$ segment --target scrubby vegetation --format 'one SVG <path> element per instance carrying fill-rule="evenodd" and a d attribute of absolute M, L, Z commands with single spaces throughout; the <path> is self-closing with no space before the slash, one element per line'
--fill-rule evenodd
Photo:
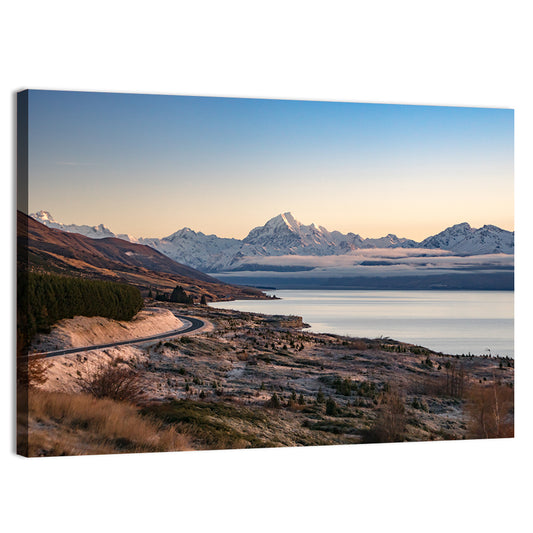
<path fill-rule="evenodd" d="M 242 426 L 243 422 L 253 425 L 264 424 L 268 421 L 266 415 L 260 411 L 219 402 L 206 402 L 190 400 L 179 400 L 160 405 L 154 404 L 143 409 L 143 413 L 157 418 L 174 427 L 179 431 L 184 431 L 195 442 L 197 447 L 201 449 L 219 449 L 261 447 L 267 447 L 272 445 L 268 440 L 259 438 L 252 432 L 243 428 L 239 430 L 234 427 L 236 422 Z"/>
<path fill-rule="evenodd" d="M 159 425 L 160 431 L 187 435 L 192 449 L 212 449 L 437 440 L 504 437 L 513 436 L 514 417 L 513 388 L 514 374 L 513 361 L 505 358 L 454 356 L 437 353 L 404 343 L 380 339 L 354 339 L 332 335 L 310 333 L 272 317 L 196 306 L 162 303 L 180 314 L 207 317 L 217 328 L 212 332 L 157 341 L 141 350 L 137 362 L 115 357 L 114 363 L 103 369 L 90 364 L 91 374 L 76 376 L 76 369 L 83 370 L 82 359 L 68 358 L 58 364 L 78 383 L 85 381 L 84 390 L 99 398 L 120 398 L 132 406 L 143 421 Z M 115 395 L 114 386 L 130 379 L 134 386 L 132 395 Z M 124 451 L 130 451 L 136 446 L 120 439 Z M 93 438 L 88 431 L 81 436 L 92 446 Z M 136 396 L 142 388 L 145 397 Z M 139 401 L 143 409 L 137 412 Z"/>
<path fill-rule="evenodd" d="M 29 456 L 42 456 L 139 452 L 174 451 L 191 449 L 189 437 L 172 427 L 165 427 L 159 422 L 140 415 L 138 408 L 131 404 L 105 399 L 98 399 L 86 394 L 70 394 L 32 389 L 29 393 L 29 419 L 28 448 L 27 452 Z"/>
<path fill-rule="evenodd" d="M 96 369 L 89 373 L 80 375 L 78 381 L 82 392 L 89 394 L 97 398 L 108 398 L 119 401 L 136 402 L 143 398 L 143 393 L 139 373 L 126 364 L 114 364 L 105 363 L 98 365 Z"/>
<path fill-rule="evenodd" d="M 37 332 L 47 333 L 54 323 L 64 318 L 71 318 L 77 315 L 88 316 L 100 316 L 117 320 L 131 320 L 143 306 L 143 299 L 138 289 L 128 285 L 105 281 L 30 272 L 20 272 L 18 276 L 17 285 L 18 312 L 17 323 L 19 342 L 26 346 Z"/>
<path fill-rule="evenodd" d="M 488 386 L 477 385 L 470 391 L 467 406 L 467 410 L 469 417 L 469 438 L 505 438 L 514 436 L 514 391 L 512 387 L 494 383 Z"/>

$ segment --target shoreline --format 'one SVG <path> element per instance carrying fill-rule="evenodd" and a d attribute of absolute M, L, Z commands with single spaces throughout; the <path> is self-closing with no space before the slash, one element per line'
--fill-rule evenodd
<path fill-rule="evenodd" d="M 304 446 L 402 441 L 455 440 L 483 437 L 470 422 L 470 396 L 497 392 L 507 399 L 514 389 L 514 360 L 497 357 L 458 356 L 438 353 L 424 347 L 385 338 L 367 339 L 307 331 L 301 317 L 263 314 L 208 307 L 160 302 L 157 307 L 173 311 L 187 318 L 194 316 L 212 323 L 214 329 L 191 335 L 148 342 L 140 346 L 125 346 L 51 358 L 47 372 L 50 378 L 40 390 L 47 394 L 63 394 L 66 402 L 74 401 L 80 393 L 80 377 L 89 376 L 102 366 L 136 369 L 144 395 L 139 408 L 163 422 L 166 429 L 175 427 L 189 436 L 191 449 L 257 448 L 287 446 Z M 396 434 L 387 437 L 379 433 L 380 421 L 392 398 L 402 404 L 402 422 Z M 68 422 L 51 420 L 44 424 L 30 413 L 33 431 L 45 440 L 68 429 Z M 65 454 L 85 453 L 85 437 L 80 434 L 80 448 L 69 448 Z M 55 454 L 57 450 L 48 450 L 46 443 L 39 448 L 39 455 Z M 114 453 L 122 453 L 128 449 L 117 447 Z"/>
<path fill-rule="evenodd" d="M 354 305 L 358 307 L 368 304 L 365 299 L 367 296 L 371 298 L 373 294 L 379 295 L 391 293 L 393 298 L 391 302 L 384 302 L 384 313 L 390 312 L 390 305 L 396 303 L 394 297 L 402 293 L 430 294 L 441 295 L 445 298 L 440 304 L 450 306 L 446 299 L 445 295 L 452 294 L 464 294 L 468 296 L 476 294 L 489 296 L 489 305 L 490 303 L 490 295 L 495 295 L 496 302 L 501 302 L 497 295 L 498 294 L 509 296 L 510 292 L 514 295 L 514 291 L 476 290 L 465 291 L 461 290 L 452 290 L 448 291 L 434 290 L 418 290 L 414 291 L 408 290 L 383 290 L 333 289 L 316 289 L 312 290 L 298 289 L 281 289 L 276 292 L 283 293 L 275 298 L 269 298 L 269 300 L 276 300 L 280 301 L 287 300 L 283 292 L 296 293 L 296 302 L 293 302 L 293 310 L 281 308 L 279 306 L 275 309 L 266 309 L 262 310 L 257 307 L 251 299 L 233 299 L 224 302 L 219 308 L 220 301 L 210 302 L 207 304 L 214 309 L 230 309 L 224 303 L 235 302 L 235 307 L 231 307 L 232 310 L 248 313 L 257 313 L 263 315 L 275 315 L 300 316 L 309 323 L 307 327 L 311 328 L 322 327 L 321 331 L 315 329 L 311 332 L 318 334 L 333 335 L 350 338 L 362 338 L 360 331 L 354 332 L 349 331 L 352 326 L 349 326 L 342 331 L 338 330 L 349 316 L 342 313 L 342 308 L 339 308 L 339 315 L 334 315 L 334 318 L 339 318 L 340 322 L 337 324 L 333 322 L 333 318 L 323 318 L 316 316 L 318 307 L 315 307 L 315 302 L 313 298 L 313 293 L 335 293 L 340 297 L 342 293 L 346 294 L 348 298 L 342 300 L 343 305 L 349 301 L 349 293 L 354 293 L 358 296 L 362 293 L 361 300 L 355 300 Z M 514 346 L 507 348 L 501 346 L 501 341 L 496 337 L 491 341 L 495 343 L 491 345 L 490 332 L 487 342 L 483 342 L 487 347 L 486 349 L 478 347 L 477 351 L 471 344 L 476 335 L 481 336 L 484 330 L 479 324 L 473 325 L 474 333 L 470 338 L 467 334 L 464 339 L 465 347 L 461 346 L 455 350 L 438 347 L 427 348 L 433 352 L 456 356 L 471 357 L 498 357 L 504 360 L 510 359 L 514 359 Z M 375 324 L 369 324 L 370 330 L 379 328 L 379 333 L 371 333 L 370 337 L 377 338 L 381 336 L 384 340 L 388 338 L 401 339 L 399 342 L 419 346 L 426 347 L 424 341 L 416 338 L 420 336 L 415 331 L 409 331 L 410 335 L 406 338 L 402 338 L 398 332 L 389 334 L 378 326 L 382 317 L 375 317 Z M 499 317 L 466 315 L 462 318 L 459 313 L 456 317 L 454 309 L 447 309 L 449 316 L 442 318 L 443 322 L 450 320 L 459 321 L 458 327 L 461 320 L 478 322 L 484 319 L 489 320 L 500 320 L 504 323 L 510 320 L 514 321 L 514 314 L 510 317 Z M 416 320 L 423 321 L 428 319 L 422 314 L 424 302 L 423 299 L 418 306 L 412 310 L 407 307 L 407 311 L 419 314 L 414 316 L 411 316 L 414 323 Z M 364 321 L 368 321 L 367 317 L 362 315 L 359 310 L 353 315 L 352 320 L 356 321 L 360 318 Z M 510 334 L 507 332 L 500 338 L 514 345 L 514 341 L 514 337 L 506 337 Z M 305 307 L 307 304 L 309 307 L 309 314 L 302 313 L 301 307 Z M 449 339 L 457 338 L 458 342 L 455 344 L 461 344 L 461 339 L 454 336 L 448 336 Z M 403 318 L 400 312 L 397 319 L 409 321 L 409 318 Z M 504 298 L 502 305 L 508 305 L 508 299 Z M 325 305 L 336 305 L 327 301 L 326 295 Z M 429 326 L 422 324 L 421 332 Z M 391 317 L 382 319 L 386 322 L 391 320 Z M 435 338 L 443 338 L 441 335 L 435 334 Z M 306 302 L 305 296 L 309 296 L 309 302 Z M 304 295 L 303 304 L 301 300 L 301 295 Z M 439 320 L 435 317 L 435 323 L 438 324 Z M 407 323 L 411 329 L 415 327 Z M 331 330 L 325 329 L 329 326 L 331 326 Z M 440 344 L 446 346 L 446 341 Z M 430 301 L 427 305 L 433 305 Z M 478 305 L 485 304 L 478 302 Z M 244 304 L 244 306 L 239 306 L 239 304 Z M 367 333 L 364 337 L 369 337 Z M 507 328 L 509 326 L 501 326 Z"/>

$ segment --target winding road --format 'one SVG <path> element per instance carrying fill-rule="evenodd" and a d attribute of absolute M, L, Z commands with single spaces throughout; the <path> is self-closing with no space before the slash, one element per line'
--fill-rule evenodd
<path fill-rule="evenodd" d="M 188 316 L 174 315 L 183 322 L 183 326 L 178 329 L 147 337 L 133 339 L 109 343 L 73 348 L 64 349 L 46 352 L 34 353 L 28 354 L 28 359 L 37 357 L 48 358 L 82 352 L 86 351 L 102 349 L 124 345 L 139 344 L 149 341 L 167 338 L 190 333 L 203 327 L 207 324 L 202 320 Z"/>

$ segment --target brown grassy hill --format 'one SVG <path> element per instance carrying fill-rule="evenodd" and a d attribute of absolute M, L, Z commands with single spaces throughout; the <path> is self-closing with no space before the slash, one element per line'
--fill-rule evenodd
<path fill-rule="evenodd" d="M 259 298 L 264 297 L 262 292 L 256 289 L 232 286 L 187 266 L 176 262 L 150 247 L 115 238 L 94 239 L 78 234 L 65 232 L 45 226 L 18 210 L 17 220 L 18 262 L 27 264 L 33 269 L 85 276 L 95 278 L 126 282 L 147 290 L 150 287 L 164 291 L 169 290 L 180 284 L 189 292 L 197 296 L 204 294 L 212 299 L 251 298 Z"/>

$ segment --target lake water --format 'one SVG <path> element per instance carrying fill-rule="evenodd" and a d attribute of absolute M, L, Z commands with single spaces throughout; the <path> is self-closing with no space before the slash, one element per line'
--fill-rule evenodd
<path fill-rule="evenodd" d="M 279 290 L 268 293 L 278 296 L 281 300 L 249 300 L 211 303 L 212 307 L 268 314 L 302 315 L 304 321 L 311 326 L 310 331 L 320 333 L 330 333 L 360 337 L 374 338 L 382 336 L 423 346 L 448 354 L 488 354 L 514 357 L 514 293 L 510 291 L 375 291 L 353 290 Z"/>

